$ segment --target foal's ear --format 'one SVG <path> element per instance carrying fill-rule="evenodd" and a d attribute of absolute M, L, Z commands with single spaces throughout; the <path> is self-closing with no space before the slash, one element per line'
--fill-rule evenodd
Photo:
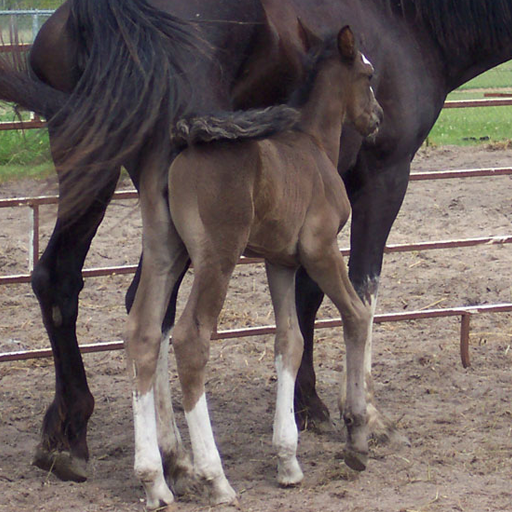
<path fill-rule="evenodd" d="M 348 60 L 354 60 L 356 56 L 356 44 L 355 40 L 354 35 L 350 27 L 348 26 L 343 27 L 338 34 L 338 48 L 341 56 Z"/>
<path fill-rule="evenodd" d="M 319 37 L 304 24 L 300 18 L 297 18 L 298 24 L 298 28 L 299 38 L 301 41 L 306 52 L 308 52 L 312 47 L 318 46 L 322 43 L 322 39 Z"/>

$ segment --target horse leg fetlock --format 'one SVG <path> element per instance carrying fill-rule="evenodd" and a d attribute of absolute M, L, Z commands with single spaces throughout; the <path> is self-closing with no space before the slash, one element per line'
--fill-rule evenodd
<path fill-rule="evenodd" d="M 237 504 L 237 494 L 223 473 L 222 474 L 212 479 L 206 479 L 209 489 L 209 501 L 212 506 L 223 504 Z"/>
<path fill-rule="evenodd" d="M 193 492 L 199 485 L 198 475 L 195 474 L 191 459 L 184 449 L 179 448 L 177 452 L 163 452 L 162 459 L 165 476 L 170 485 L 172 491 L 175 495 L 180 496 Z"/>

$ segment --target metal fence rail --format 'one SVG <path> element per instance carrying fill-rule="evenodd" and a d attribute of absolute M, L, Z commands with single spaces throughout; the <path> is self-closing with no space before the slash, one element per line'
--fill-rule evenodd
<path fill-rule="evenodd" d="M 375 316 L 374 323 L 380 323 L 457 316 L 461 318 L 460 349 L 462 365 L 466 368 L 470 365 L 469 346 L 470 320 L 473 315 L 483 313 L 512 312 L 512 303 L 479 306 L 463 307 L 380 314 Z M 484 245 L 512 243 L 512 235 L 504 235 L 466 239 L 435 241 L 388 245 L 385 249 L 386 253 L 458 248 Z M 29 253 L 29 272 L 37 261 L 39 252 L 39 206 L 56 204 L 59 196 L 42 196 L 40 197 L 0 199 L 0 208 L 25 206 L 32 209 L 31 242 Z M 415 173 L 410 176 L 410 181 L 419 181 L 439 179 L 450 179 L 474 177 L 512 175 L 512 168 L 488 168 Z M 223 339 L 271 334 L 275 333 L 275 325 L 264 326 L 215 332 L 211 339 Z M 0 362 L 52 357 L 51 349 L 43 349 L 3 353 L 0 353 Z M 137 265 L 93 268 L 83 270 L 83 277 L 92 277 L 132 273 L 136 271 Z M 81 345 L 80 350 L 84 353 L 123 349 L 123 341 L 114 341 Z M 0 285 L 30 282 L 30 273 L 22 275 L 0 276 Z M 316 322 L 315 327 L 319 329 L 337 327 L 341 325 L 341 319 L 331 319 Z M 139 195 L 134 191 L 123 191 L 114 193 L 114 199 L 136 199 Z M 248 264 L 263 261 L 256 258 L 242 258 L 239 264 Z M 340 249 L 343 254 L 348 255 L 350 249 Z"/>
<path fill-rule="evenodd" d="M 443 108 L 458 108 L 481 107 L 495 107 L 512 106 L 512 98 L 498 98 L 494 99 L 467 100 L 453 101 L 446 101 Z M 46 126 L 45 123 L 38 118 L 34 118 L 33 120 L 25 121 L 20 121 L 5 123 L 7 122 L 0 122 L 0 131 L 4 130 L 21 129 L 37 129 Z M 5 45 L 7 46 L 0 46 L 0 53 L 10 51 L 11 46 Z M 28 49 L 29 45 L 24 45 L 24 49 Z"/>
<path fill-rule="evenodd" d="M 39 224 L 40 206 L 58 204 L 58 195 L 36 197 L 0 199 L 0 208 L 5 208 L 25 206 L 30 208 L 31 227 L 30 236 L 28 273 L 22 274 L 0 276 L 0 285 L 30 282 L 31 273 L 39 258 Z M 386 253 L 441 249 L 449 249 L 494 244 L 507 244 L 512 243 L 512 235 L 499 236 L 464 239 L 434 241 L 389 245 L 384 249 Z M 410 175 L 410 181 L 421 181 L 428 180 L 499 176 L 512 175 L 512 168 L 498 168 L 455 170 L 414 173 Z M 83 269 L 83 277 L 96 277 L 118 274 L 129 274 L 135 272 L 137 265 L 118 266 Z M 136 190 L 115 192 L 113 200 L 138 199 Z M 249 264 L 262 261 L 256 258 L 241 258 L 240 264 Z M 341 249 L 344 255 L 349 255 L 349 249 Z"/>
<path fill-rule="evenodd" d="M 7 17 L 9 26 L 13 28 L 15 27 L 19 29 L 20 21 L 23 26 L 23 20 L 29 18 L 28 23 L 31 33 L 31 40 L 34 40 L 42 24 L 43 19 L 49 17 L 54 13 L 54 9 L 27 9 L 23 10 L 0 10 L 0 22 Z"/>

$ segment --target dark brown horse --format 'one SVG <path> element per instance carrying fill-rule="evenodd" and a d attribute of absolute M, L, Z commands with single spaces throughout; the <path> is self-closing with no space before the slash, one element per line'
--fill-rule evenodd
<path fill-rule="evenodd" d="M 147 168 L 166 166 L 174 151 L 167 141 L 169 119 L 187 110 L 192 113 L 270 105 L 284 100 L 300 77 L 300 45 L 296 35 L 297 16 L 306 20 L 317 33 L 349 22 L 360 38 L 361 47 L 375 66 L 374 87 L 386 117 L 377 139 L 365 140 L 349 126 L 342 133 L 340 171 L 346 185 L 352 208 L 351 252 L 349 274 L 353 285 L 369 309 L 374 311 L 385 242 L 407 189 L 410 161 L 435 122 L 448 92 L 487 69 L 512 58 L 512 0 L 231 0 L 213 1 L 150 0 L 151 7 L 144 0 L 68 0 L 43 27 L 30 54 L 32 80 L 4 66 L 0 78 L 0 96 L 51 116 L 71 99 L 51 123 L 50 135 L 61 180 L 62 206 L 52 238 L 32 277 L 53 350 L 56 373 L 56 397 L 46 413 L 36 463 L 64 478 L 85 479 L 84 463 L 87 459 L 86 428 L 95 403 L 87 385 L 75 331 L 82 266 L 91 241 L 113 193 L 121 162 L 125 163 L 136 186 Z M 313 323 L 324 294 L 302 269 L 297 276 L 297 313 L 306 344 L 296 388 L 296 409 L 300 425 L 325 422 L 329 413 L 316 394 L 313 364 Z M 386 421 L 370 406 L 375 431 L 382 431 Z M 371 349 L 366 350 L 367 392 L 371 393 Z M 166 331 L 174 321 L 174 294 L 163 325 Z M 131 304 L 138 280 L 138 273 L 126 301 Z M 69 205 L 76 206 L 79 213 L 69 218 Z M 180 19 L 197 22 L 193 27 Z M 166 194 L 164 182 L 159 193 Z"/>

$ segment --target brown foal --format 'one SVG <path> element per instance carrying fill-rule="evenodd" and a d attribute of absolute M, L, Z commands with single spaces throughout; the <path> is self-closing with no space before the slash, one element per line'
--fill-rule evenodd
<path fill-rule="evenodd" d="M 163 473 L 192 470 L 175 426 L 167 381 L 167 345 L 160 328 L 172 289 L 191 259 L 194 269 L 193 285 L 184 310 L 173 331 L 173 343 L 193 453 L 193 474 L 207 485 L 212 503 L 235 502 L 236 494 L 225 477 L 209 419 L 205 395 L 205 368 L 208 359 L 210 338 L 223 304 L 231 275 L 241 254 L 264 257 L 276 322 L 275 361 L 278 378 L 273 443 L 277 452 L 279 485 L 296 485 L 304 478 L 296 457 L 298 433 L 294 418 L 293 404 L 294 384 L 304 346 L 296 315 L 294 285 L 296 269 L 302 265 L 339 310 L 343 320 L 346 360 L 345 396 L 340 402 L 348 433 L 345 463 L 356 469 L 365 469 L 368 451 L 364 372 L 364 355 L 371 314 L 351 285 L 337 242 L 337 234 L 349 218 L 350 206 L 343 183 L 337 171 L 342 123 L 350 121 L 363 136 L 375 133 L 383 115 L 370 86 L 373 67 L 357 49 L 350 27 L 344 27 L 337 35 L 319 42 L 302 27 L 304 41 L 310 46 L 311 69 L 296 103 L 299 111 L 289 108 L 291 128 L 283 131 L 283 127 L 257 130 L 258 110 L 249 133 L 230 125 L 227 113 L 220 131 L 206 134 L 209 124 L 215 124 L 213 116 L 182 121 L 180 135 L 190 143 L 171 164 L 168 178 L 169 206 L 161 193 L 162 177 L 146 174 L 141 181 L 144 256 L 141 279 L 126 331 L 126 347 L 134 377 L 135 471 L 145 486 L 148 508 L 168 507 L 174 500 Z M 278 107 L 264 111 L 269 116 L 287 111 Z"/>

